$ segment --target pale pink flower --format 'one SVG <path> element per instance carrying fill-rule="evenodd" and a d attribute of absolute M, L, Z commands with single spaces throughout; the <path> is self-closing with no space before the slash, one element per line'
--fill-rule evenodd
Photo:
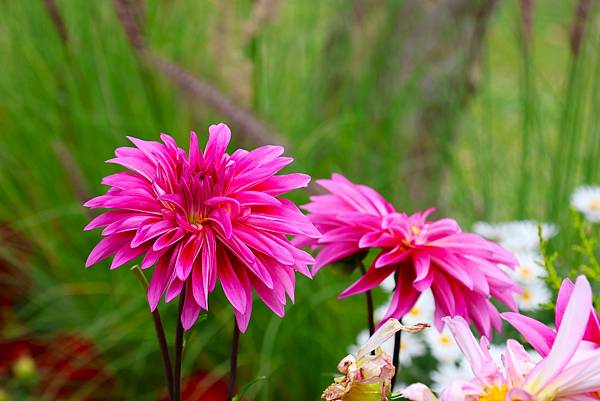
<path fill-rule="evenodd" d="M 556 330 L 530 317 L 516 313 L 507 312 L 501 315 L 506 321 L 516 328 L 540 355 L 545 356 L 548 354 L 557 336 L 557 331 L 561 326 L 564 316 L 567 304 L 572 295 L 574 288 L 573 282 L 569 279 L 565 279 L 562 283 L 556 302 L 555 315 L 555 320 Z M 583 345 L 590 348 L 600 348 L 600 318 L 596 310 L 592 308 L 582 340 Z"/>
<path fill-rule="evenodd" d="M 537 363 L 532 360 L 521 344 L 514 340 L 508 340 L 502 359 L 503 367 L 498 366 L 490 354 L 488 340 L 483 336 L 478 344 L 467 323 L 462 317 L 445 318 L 461 349 L 470 363 L 475 378 L 469 381 L 455 381 L 440 393 L 439 401 L 588 401 L 597 400 L 600 389 L 600 349 L 591 349 L 582 345 L 582 339 L 585 333 L 592 306 L 592 297 L 591 288 L 586 278 L 582 275 L 577 280 L 566 304 L 562 321 L 554 342 L 546 356 Z M 432 401 L 437 399 L 429 389 L 421 384 L 414 384 L 401 393 L 407 398 L 414 401 Z"/>
<path fill-rule="evenodd" d="M 86 267 L 114 254 L 111 270 L 143 254 L 141 267 L 145 269 L 155 265 L 148 293 L 149 305 L 153 311 L 164 293 L 167 302 L 178 296 L 184 287 L 186 295 L 181 320 L 187 330 L 196 320 L 201 309 L 208 310 L 208 294 L 214 290 L 218 279 L 235 313 L 239 327 L 243 332 L 247 329 L 252 307 L 252 289 L 278 316 L 283 316 L 287 294 L 293 301 L 296 271 L 310 277 L 307 265 L 315 262 L 311 256 L 291 244 L 287 235 L 302 235 L 313 238 L 321 235 L 293 203 L 277 196 L 308 184 L 310 177 L 303 174 L 275 175 L 294 159 L 279 156 L 284 152 L 281 146 L 265 146 L 249 151 L 238 149 L 230 155 L 226 151 L 231 135 L 226 124 L 210 125 L 208 141 L 203 152 L 199 149 L 197 135 L 192 131 L 188 155 L 169 135 L 161 135 L 162 143 L 129 138 L 135 146 L 118 148 L 109 163 L 118 164 L 130 170 L 105 177 L 102 182 L 110 187 L 106 194 L 86 202 L 87 207 L 112 209 L 94 219 L 85 229 L 104 227 L 103 238 L 89 255 Z"/>
<path fill-rule="evenodd" d="M 505 249 L 472 233 L 464 233 L 455 220 L 446 218 L 434 221 L 426 221 L 433 208 L 410 216 L 398 212 L 374 190 L 362 185 L 355 185 L 341 175 L 334 174 L 331 180 L 320 180 L 316 182 L 330 192 L 325 195 L 313 196 L 310 203 L 303 207 L 310 212 L 309 218 L 324 235 L 319 239 L 301 238 L 296 240 L 298 245 L 311 245 L 321 248 L 312 273 L 328 264 L 374 248 L 380 250 L 369 269 L 359 280 L 340 294 L 341 298 L 367 291 L 377 286 L 391 274 L 395 277 L 396 287 L 388 310 L 382 321 L 392 317 L 400 319 L 414 306 L 422 292 L 431 288 L 435 301 L 435 325 L 441 330 L 444 316 L 461 316 L 474 323 L 479 331 L 489 337 L 493 327 L 500 331 L 501 323 L 499 312 L 489 298 L 494 297 L 511 309 L 516 310 L 515 294 L 519 292 L 517 284 L 498 265 L 503 265 L 514 268 L 518 263 L 515 257 Z"/>

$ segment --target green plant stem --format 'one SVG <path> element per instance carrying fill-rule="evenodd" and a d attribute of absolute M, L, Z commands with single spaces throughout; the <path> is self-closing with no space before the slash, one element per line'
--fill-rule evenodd
<path fill-rule="evenodd" d="M 167 343 L 163 324 L 159 313 L 158 308 L 151 312 L 153 320 L 156 335 L 163 363 L 163 368 L 169 396 L 169 400 L 173 401 L 173 372 Z M 136 274 L 136 276 L 146 291 L 148 290 L 149 284 L 143 272 L 137 264 L 130 269 Z"/>
<path fill-rule="evenodd" d="M 231 347 L 230 364 L 230 371 L 227 395 L 227 401 L 232 401 L 234 396 L 236 384 L 237 376 L 237 365 L 239 346 L 239 342 L 240 332 L 237 323 L 234 318 L 234 327 L 233 331 Z"/>
<path fill-rule="evenodd" d="M 374 314 L 372 294 L 371 290 L 368 290 L 365 294 L 366 300 L 369 332 L 371 336 L 375 333 Z M 358 265 L 363 275 L 366 273 L 366 268 L 361 260 Z"/>
<path fill-rule="evenodd" d="M 179 297 L 179 305 L 177 317 L 176 335 L 175 344 L 175 355 L 174 378 L 174 401 L 181 401 L 181 371 L 182 363 L 183 341 L 183 337 L 184 331 L 183 326 L 181 322 L 181 316 L 185 300 L 186 292 L 186 288 L 185 283 Z"/>

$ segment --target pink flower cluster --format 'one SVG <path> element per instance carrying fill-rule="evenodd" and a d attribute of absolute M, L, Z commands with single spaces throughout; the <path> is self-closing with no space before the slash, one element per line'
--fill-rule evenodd
<path fill-rule="evenodd" d="M 203 152 L 199 149 L 197 136 L 192 131 L 188 153 L 181 149 L 169 135 L 161 135 L 162 143 L 129 138 L 136 147 L 117 148 L 116 157 L 107 162 L 120 165 L 130 170 L 105 177 L 102 182 L 110 187 L 106 194 L 86 202 L 87 207 L 113 209 L 98 216 L 87 226 L 86 230 L 103 227 L 103 238 L 89 255 L 86 266 L 90 266 L 114 254 L 111 270 L 143 255 L 141 267 L 145 269 L 155 265 L 148 293 L 149 305 L 153 311 L 164 293 L 167 303 L 182 293 L 186 294 L 181 319 L 184 328 L 189 329 L 197 319 L 201 309 L 208 310 L 208 294 L 214 290 L 218 279 L 234 310 L 239 328 L 246 331 L 252 308 L 252 289 L 277 314 L 283 317 L 286 294 L 294 301 L 295 271 L 311 277 L 307 265 L 314 262 L 310 255 L 292 245 L 287 236 L 296 234 L 318 239 L 320 233 L 291 201 L 278 197 L 291 190 L 306 186 L 311 178 L 303 174 L 276 175 L 280 170 L 292 162 L 293 158 L 281 157 L 284 148 L 277 146 L 265 146 L 249 151 L 239 149 L 229 155 L 226 151 L 231 136 L 229 128 L 223 124 L 210 126 L 208 141 Z"/>
<path fill-rule="evenodd" d="M 460 317 L 445 318 L 459 346 L 470 363 L 474 377 L 472 380 L 456 380 L 440 393 L 439 401 L 470 401 L 475 400 L 498 401 L 571 401 L 598 400 L 600 389 L 600 348 L 594 333 L 598 328 L 598 316 L 592 305 L 592 294 L 590 285 L 585 277 L 581 275 L 574 284 L 567 280 L 563 286 L 556 309 L 560 322 L 555 332 L 538 321 L 535 325 L 530 318 L 503 315 L 510 323 L 528 321 L 518 327 L 521 332 L 541 354 L 543 358 L 537 362 L 533 361 L 522 345 L 514 340 L 508 340 L 502 358 L 502 367 L 495 362 L 489 352 L 489 342 L 484 336 L 478 343 L 469 329 L 468 323 Z M 434 401 L 438 400 L 428 388 L 422 384 L 414 384 L 403 390 L 402 395 L 412 401 Z"/>
<path fill-rule="evenodd" d="M 474 323 L 479 331 L 489 337 L 493 328 L 501 331 L 501 321 L 498 311 L 489 298 L 494 298 L 516 311 L 514 295 L 519 292 L 519 286 L 498 265 L 514 268 L 517 264 L 515 257 L 503 248 L 474 234 L 462 232 L 456 221 L 451 219 L 426 221 L 433 209 L 411 215 L 396 211 L 382 196 L 367 186 L 354 184 L 339 174 L 334 174 L 331 180 L 320 180 L 316 181 L 329 193 L 311 197 L 311 202 L 303 207 L 310 212 L 309 218 L 324 235 L 320 238 L 299 237 L 296 242 L 299 246 L 312 245 L 320 249 L 313 272 L 317 272 L 324 266 L 370 249 L 377 249 L 378 253 L 366 274 L 340 294 L 341 298 L 367 291 L 377 286 L 386 278 L 391 275 L 395 278 L 396 286 L 389 309 L 382 322 L 389 318 L 401 319 L 414 305 L 423 291 L 431 289 L 436 303 L 435 322 L 440 330 L 443 325 L 442 318 L 446 316 L 461 316 Z"/>

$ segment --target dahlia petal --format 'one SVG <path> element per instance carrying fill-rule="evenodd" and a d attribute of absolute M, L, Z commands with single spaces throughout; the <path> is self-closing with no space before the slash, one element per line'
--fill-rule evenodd
<path fill-rule="evenodd" d="M 244 312 L 239 312 L 234 307 L 234 313 L 236 317 L 236 322 L 240 331 L 243 333 L 247 330 L 248 325 L 252 310 L 252 296 L 250 282 L 243 266 L 239 265 L 237 267 L 234 263 L 233 267 L 244 289 L 246 300 L 246 307 Z"/>
<path fill-rule="evenodd" d="M 375 260 L 366 273 L 359 278 L 356 282 L 342 292 L 337 298 L 340 299 L 363 292 L 367 291 L 377 286 L 386 278 L 397 269 L 393 267 L 375 268 Z"/>
<path fill-rule="evenodd" d="M 229 197 L 221 196 L 216 196 L 211 198 L 204 201 L 204 204 L 211 206 L 221 206 L 227 208 L 231 217 L 237 217 L 240 213 L 241 207 L 239 202 L 233 198 Z"/>
<path fill-rule="evenodd" d="M 185 330 L 189 330 L 193 325 L 196 321 L 200 313 L 201 309 L 200 305 L 197 304 L 194 297 L 188 295 L 185 299 L 181 314 L 181 321 L 182 325 Z M 191 283 L 188 279 L 187 284 L 186 291 L 188 294 L 192 291 L 191 287 Z"/>
<path fill-rule="evenodd" d="M 116 253 L 111 263 L 110 269 L 112 270 L 123 265 L 124 264 L 134 259 L 139 256 L 146 251 L 149 247 L 140 246 L 136 248 L 132 248 L 129 246 L 122 246 Z"/>
<path fill-rule="evenodd" d="M 151 311 L 154 311 L 157 307 L 160 299 L 165 290 L 173 272 L 173 266 L 169 264 L 169 258 L 161 258 L 157 264 L 149 284 L 148 293 L 148 300 Z"/>
<path fill-rule="evenodd" d="M 257 191 L 262 191 L 272 196 L 276 196 L 295 189 L 307 187 L 310 180 L 310 176 L 299 173 L 292 173 L 292 174 L 273 176 L 263 181 L 251 189 Z"/>
<path fill-rule="evenodd" d="M 165 248 L 170 247 L 176 243 L 184 237 L 186 233 L 182 228 L 176 228 L 165 233 L 160 236 L 154 243 L 152 247 L 153 251 L 158 251 Z"/>
<path fill-rule="evenodd" d="M 313 266 L 312 273 L 314 275 L 323 267 L 331 263 L 338 261 L 356 253 L 361 250 L 355 245 L 347 243 L 338 243 L 329 246 L 325 248 L 317 255 L 315 265 Z"/>
<path fill-rule="evenodd" d="M 548 355 L 556 337 L 556 333 L 546 325 L 534 319 L 517 313 L 509 312 L 501 313 L 501 317 L 514 327 L 539 354 L 544 357 Z"/>
<path fill-rule="evenodd" d="M 175 264 L 175 269 L 178 279 L 185 280 L 189 275 L 197 258 L 203 243 L 202 237 L 198 235 L 194 235 L 190 237 L 180 249 Z"/>
<path fill-rule="evenodd" d="M 221 123 L 217 125 L 211 125 L 209 128 L 209 138 L 206 145 L 204 153 L 205 162 L 209 164 L 213 164 L 221 160 L 222 157 L 226 150 L 231 138 L 231 133 L 227 125 Z"/>
<path fill-rule="evenodd" d="M 491 357 L 483 352 L 481 347 L 474 337 L 467 323 L 464 318 L 460 316 L 452 318 L 447 317 L 443 319 L 450 329 L 457 344 L 469 362 L 473 373 L 485 385 L 493 385 L 496 379 L 503 377 L 500 370 Z"/>
<path fill-rule="evenodd" d="M 402 245 L 399 245 L 394 248 L 388 252 L 380 254 L 375 263 L 375 267 L 379 268 L 393 264 L 397 264 L 401 262 L 410 256 L 412 251 L 410 250 L 405 250 Z"/>
<path fill-rule="evenodd" d="M 202 259 L 204 272 L 207 274 L 203 278 L 204 288 L 208 292 L 213 290 L 216 282 L 218 265 L 217 266 L 216 239 L 212 230 L 208 229 L 205 232 L 206 252 L 203 250 Z"/>
<path fill-rule="evenodd" d="M 88 224 L 84 228 L 84 230 L 87 231 L 97 228 L 109 225 L 114 222 L 119 221 L 130 214 L 128 212 L 118 211 L 108 211 L 97 216 Z"/>
<path fill-rule="evenodd" d="M 152 215 L 145 215 L 133 214 L 122 219 L 115 221 L 110 224 L 101 232 L 105 236 L 127 231 L 132 231 L 136 230 L 139 226 L 145 223 L 157 222 L 157 217 Z"/>
<path fill-rule="evenodd" d="M 219 227 L 225 238 L 229 239 L 231 236 L 233 231 L 232 227 L 231 220 L 227 214 L 221 209 L 215 209 L 210 213 L 209 218 Z"/>
<path fill-rule="evenodd" d="M 195 166 L 199 165 L 204 163 L 203 155 L 199 148 L 198 139 L 197 134 L 193 131 L 191 131 L 190 134 L 189 157 L 189 161 L 190 165 Z"/>
<path fill-rule="evenodd" d="M 222 250 L 219 255 L 219 264 L 218 275 L 221 285 L 226 296 L 234 308 L 238 311 L 242 313 L 246 310 L 246 296 L 244 288 L 236 273 L 232 267 L 231 262 L 227 254 Z"/>
<path fill-rule="evenodd" d="M 165 296 L 165 300 L 167 303 L 171 301 L 177 297 L 181 292 L 183 288 L 183 283 L 182 281 L 175 277 L 174 277 L 169 284 Z"/>
<path fill-rule="evenodd" d="M 273 206 L 278 207 L 282 204 L 278 199 L 268 194 L 262 192 L 246 190 L 247 191 L 238 192 L 232 195 L 232 198 L 239 202 L 240 205 L 247 206 Z"/>
<path fill-rule="evenodd" d="M 129 172 L 120 172 L 104 177 L 101 181 L 102 184 L 122 190 L 126 190 L 132 188 L 136 188 L 138 189 L 145 188 L 148 194 L 150 194 L 149 188 L 150 189 L 148 181 L 142 177 Z"/>
<path fill-rule="evenodd" d="M 412 253 L 412 257 L 415 268 L 415 272 L 416 276 L 414 281 L 417 282 L 423 279 L 428 275 L 430 268 L 430 264 L 431 260 L 428 254 L 424 253 Z"/>
<path fill-rule="evenodd" d="M 175 228 L 172 222 L 163 220 L 156 223 L 142 225 L 138 230 L 131 243 L 132 247 L 136 247 L 145 242 L 149 240 L 157 237 Z"/>
<path fill-rule="evenodd" d="M 90 253 L 86 261 L 85 266 L 88 267 L 104 259 L 118 251 L 122 247 L 128 244 L 131 239 L 131 235 L 127 233 L 122 233 L 106 237 L 100 240 Z"/>
<path fill-rule="evenodd" d="M 116 157 L 106 161 L 107 163 L 116 164 L 120 165 L 130 170 L 143 176 L 146 180 L 151 181 L 154 173 L 153 167 L 151 163 L 140 158 L 134 157 Z"/>
<path fill-rule="evenodd" d="M 585 276 L 579 276 L 575 284 L 573 292 L 565 309 L 561 326 L 558 330 L 554 343 L 550 351 L 544 360 L 533 370 L 528 378 L 528 382 L 532 383 L 532 388 L 538 390 L 542 388 L 555 378 L 558 373 L 562 370 L 572 357 L 584 335 L 589 317 L 592 299 L 591 288 Z"/>
<path fill-rule="evenodd" d="M 292 255 L 287 249 L 276 242 L 263 233 L 240 224 L 234 226 L 234 230 L 236 237 L 245 242 L 250 247 L 267 255 L 271 256 L 280 262 L 287 265 L 291 265 L 294 263 L 294 259 Z"/>
<path fill-rule="evenodd" d="M 257 279 L 252 274 L 249 278 L 253 288 L 257 294 L 261 299 L 274 313 L 280 317 L 283 317 L 285 312 L 284 305 L 276 295 L 275 289 L 270 289 L 265 286 L 262 281 Z"/>
<path fill-rule="evenodd" d="M 159 251 L 155 251 L 150 248 L 151 249 L 148 249 L 146 254 L 140 265 L 141 269 L 146 269 L 155 264 L 158 259 L 166 253 L 169 250 L 165 248 Z"/>
<path fill-rule="evenodd" d="M 472 290 L 474 285 L 471 276 L 462 267 L 459 261 L 450 253 L 442 249 L 429 248 L 428 250 L 431 258 L 431 262 L 435 264 L 441 270 L 449 276 L 455 279 L 469 289 Z"/>
<path fill-rule="evenodd" d="M 203 271 L 203 266 L 195 266 L 197 267 L 192 269 L 192 274 L 191 278 L 192 286 L 192 295 L 195 299 L 197 304 L 203 308 L 208 310 L 208 293 L 204 291 L 204 277 L 207 272 Z"/>
<path fill-rule="evenodd" d="M 379 327 L 386 322 L 389 318 L 395 318 L 399 320 L 410 311 L 410 310 L 416 303 L 421 293 L 412 287 L 413 278 L 411 273 L 405 273 L 400 270 L 396 275 L 396 287 L 392 296 L 388 310 L 379 324 Z"/>

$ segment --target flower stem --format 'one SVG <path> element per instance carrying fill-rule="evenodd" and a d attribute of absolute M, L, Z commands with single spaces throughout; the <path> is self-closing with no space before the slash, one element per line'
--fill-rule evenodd
<path fill-rule="evenodd" d="M 393 364 L 395 368 L 395 371 L 391 381 L 392 391 L 396 383 L 396 380 L 398 372 L 400 368 L 401 339 L 402 334 L 402 330 L 400 330 L 395 333 L 394 340 L 393 360 Z M 395 274 L 395 287 L 394 291 L 399 291 L 398 285 L 399 271 L 397 270 Z M 401 324 L 403 319 L 399 318 L 399 320 Z"/>
<path fill-rule="evenodd" d="M 175 348 L 174 384 L 174 390 L 173 392 L 174 396 L 173 401 L 181 401 L 181 371 L 182 363 L 183 341 L 184 330 L 181 321 L 181 316 L 186 294 L 186 287 L 185 283 L 179 296 L 179 305 L 178 310 L 176 331 Z"/>
<path fill-rule="evenodd" d="M 365 293 L 366 299 L 367 311 L 369 331 L 370 336 L 374 335 L 375 330 L 373 304 L 372 293 L 370 289 Z M 363 275 L 367 272 L 362 261 L 358 261 L 358 265 Z"/>
<path fill-rule="evenodd" d="M 402 330 L 400 330 L 395 333 L 394 339 L 393 364 L 395 368 L 395 373 L 391 380 L 392 390 L 396 383 L 396 379 L 398 372 L 400 368 L 400 362 L 401 342 Z"/>
<path fill-rule="evenodd" d="M 169 393 L 169 400 L 173 401 L 173 374 L 170 357 L 163 325 L 158 309 L 156 309 L 150 314 L 152 315 L 155 331 L 159 345 L 161 355 L 163 364 L 163 368 L 167 385 L 168 395 Z M 148 290 L 149 284 L 143 272 L 137 264 L 130 269 L 136 274 L 136 276 L 146 291 Z"/>
<path fill-rule="evenodd" d="M 236 322 L 234 319 L 234 327 L 233 331 L 231 347 L 230 366 L 230 374 L 228 386 L 227 397 L 227 401 L 232 401 L 233 399 L 236 385 L 237 373 L 237 364 L 240 332 Z"/>

